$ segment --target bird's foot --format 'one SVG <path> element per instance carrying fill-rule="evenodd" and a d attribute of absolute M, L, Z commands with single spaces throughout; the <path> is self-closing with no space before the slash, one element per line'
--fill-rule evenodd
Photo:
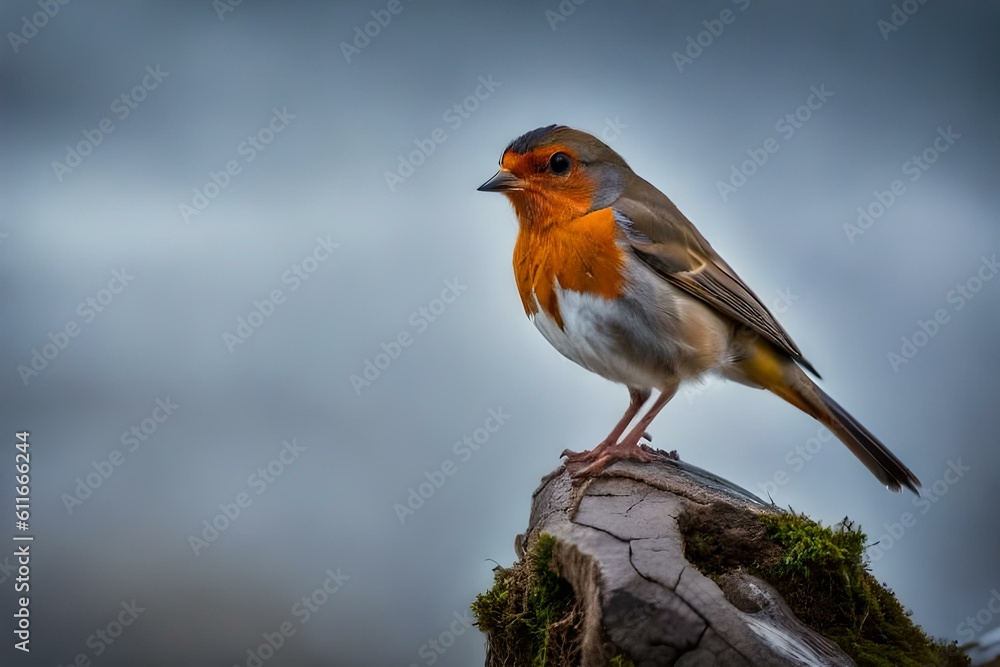
<path fill-rule="evenodd" d="M 622 448 L 617 442 L 612 440 L 606 440 L 601 443 L 591 450 L 587 450 L 582 452 L 575 452 L 568 449 L 564 449 L 560 456 L 565 457 L 567 464 L 580 463 L 591 463 L 609 453 L 609 451 Z M 643 436 L 648 442 L 652 442 L 652 438 L 648 432 L 644 432 Z M 671 453 L 676 455 L 676 452 Z"/>
<path fill-rule="evenodd" d="M 577 454 L 564 451 L 563 455 L 567 457 L 567 466 L 572 477 L 579 478 L 596 475 L 618 460 L 629 459 L 645 462 L 649 462 L 655 459 L 656 455 L 649 452 L 640 445 L 627 443 L 612 445 L 602 444 L 590 451 Z"/>
<path fill-rule="evenodd" d="M 559 455 L 566 458 L 566 464 L 572 464 L 591 463 L 607 453 L 610 448 L 615 447 L 617 443 L 605 440 L 591 450 L 587 450 L 582 452 L 573 452 L 572 450 L 566 449 Z"/>

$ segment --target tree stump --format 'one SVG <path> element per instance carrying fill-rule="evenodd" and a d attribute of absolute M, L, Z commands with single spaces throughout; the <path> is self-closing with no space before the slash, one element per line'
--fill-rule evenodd
<path fill-rule="evenodd" d="M 571 585 L 577 608 L 574 661 L 586 667 L 633 664 L 637 666 L 794 665 L 854 665 L 835 643 L 803 625 L 769 584 L 744 572 L 730 573 L 717 584 L 686 560 L 678 518 L 686 508 L 722 503 L 753 512 L 781 512 L 748 492 L 697 467 L 663 457 L 651 463 L 619 461 L 594 478 L 574 480 L 564 465 L 546 477 L 534 494 L 528 530 L 514 542 L 520 558 L 545 534 L 554 538 L 548 568 Z M 517 657 L 506 656 L 492 664 L 531 664 Z"/>

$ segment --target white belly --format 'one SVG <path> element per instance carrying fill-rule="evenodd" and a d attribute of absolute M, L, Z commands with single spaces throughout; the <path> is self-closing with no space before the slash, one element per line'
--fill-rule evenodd
<path fill-rule="evenodd" d="M 539 306 L 533 318 L 534 324 L 551 345 L 566 357 L 583 367 L 608 379 L 635 388 L 667 388 L 681 380 L 691 379 L 725 364 L 729 335 L 724 322 L 703 305 L 657 278 L 655 282 L 638 281 L 626 298 L 610 300 L 591 294 L 562 289 L 557 283 L 555 287 L 563 328 Z"/>

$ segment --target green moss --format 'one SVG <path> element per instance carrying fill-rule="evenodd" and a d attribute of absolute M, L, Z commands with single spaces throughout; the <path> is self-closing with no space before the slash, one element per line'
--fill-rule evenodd
<path fill-rule="evenodd" d="M 578 665 L 580 661 L 580 627 L 583 617 L 581 608 L 569 583 L 552 570 L 552 556 L 557 541 L 549 534 L 540 534 L 533 546 L 524 557 L 509 568 L 494 567 L 494 583 L 491 589 L 477 596 L 471 607 L 476 619 L 476 624 L 487 636 L 487 667 L 506 665 L 530 665 L 534 667 L 566 667 Z M 634 667 L 627 658 L 617 657 L 610 663 L 616 667 Z"/>
<path fill-rule="evenodd" d="M 758 515 L 726 505 L 717 504 L 685 512 L 679 519 L 679 525 L 685 537 L 685 556 L 707 575 L 715 577 L 737 569 L 743 569 L 767 581 L 778 590 L 800 620 L 833 640 L 862 667 L 922 667 L 928 665 L 947 667 L 971 664 L 954 643 L 948 644 L 933 640 L 911 621 L 909 614 L 889 589 L 877 581 L 869 571 L 865 555 L 866 535 L 847 519 L 833 527 L 826 527 L 801 515 L 792 513 Z"/>
<path fill-rule="evenodd" d="M 494 569 L 494 585 L 490 590 L 477 596 L 472 608 L 478 627 L 488 635 L 487 665 L 530 664 L 534 667 L 569 664 L 577 662 L 579 626 L 582 616 L 569 583 L 557 575 L 551 568 L 552 554 L 556 541 L 551 535 L 541 534 L 528 554 L 510 568 L 498 567 Z"/>
<path fill-rule="evenodd" d="M 551 567 L 552 553 L 556 543 L 555 538 L 547 534 L 541 534 L 538 539 L 533 551 L 531 562 L 533 575 L 529 587 L 529 609 L 533 612 L 524 618 L 532 637 L 533 653 L 533 666 L 540 667 L 550 664 L 551 655 L 562 653 L 566 643 L 576 637 L 578 627 L 569 628 L 571 633 L 563 633 L 558 630 L 561 624 L 574 626 L 573 618 L 580 615 L 574 609 L 575 598 L 571 585 L 564 579 L 555 574 Z"/>
<path fill-rule="evenodd" d="M 809 578 L 812 572 L 820 572 L 833 576 L 842 576 L 849 582 L 863 567 L 863 557 L 866 535 L 846 522 L 838 525 L 837 529 L 831 529 L 797 514 L 782 514 L 778 515 L 763 515 L 759 517 L 770 538 L 784 550 L 779 563 L 773 568 L 778 576 L 798 576 Z"/>
<path fill-rule="evenodd" d="M 471 609 L 476 619 L 476 625 L 485 632 L 492 632 L 505 627 L 508 610 L 511 587 L 509 570 L 498 566 L 494 570 L 494 584 L 488 591 L 477 595 L 475 600 L 472 604 Z"/>

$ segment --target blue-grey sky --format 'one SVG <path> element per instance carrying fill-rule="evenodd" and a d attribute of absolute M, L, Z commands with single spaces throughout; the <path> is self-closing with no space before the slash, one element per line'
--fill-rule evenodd
<path fill-rule="evenodd" d="M 822 386 L 885 441 L 924 482 L 925 501 L 886 492 L 843 446 L 773 395 L 719 382 L 683 389 L 652 426 L 653 443 L 775 501 L 832 524 L 846 515 L 862 524 L 874 543 L 871 566 L 934 635 L 969 641 L 1000 625 L 989 604 L 1000 583 L 998 400 L 1000 305 L 998 202 L 998 7 L 995 3 L 889 2 L 470 2 L 70 2 L 13 0 L 0 7 L 3 208 L 0 217 L 1 504 L 0 605 L 13 613 L 13 467 L 17 431 L 31 432 L 31 655 L 16 652 L 4 616 L 3 664 L 69 665 L 81 655 L 95 665 L 254 664 L 249 652 L 280 643 L 267 665 L 471 665 L 483 661 L 483 636 L 466 626 L 466 606 L 491 582 L 493 561 L 511 563 L 514 536 L 526 526 L 532 491 L 564 448 L 588 448 L 603 438 L 627 404 L 627 392 L 558 356 L 525 318 L 511 277 L 514 215 L 502 197 L 477 193 L 509 139 L 538 126 L 561 122 L 603 136 L 638 173 L 668 194 L 775 313 L 825 379 Z"/>

